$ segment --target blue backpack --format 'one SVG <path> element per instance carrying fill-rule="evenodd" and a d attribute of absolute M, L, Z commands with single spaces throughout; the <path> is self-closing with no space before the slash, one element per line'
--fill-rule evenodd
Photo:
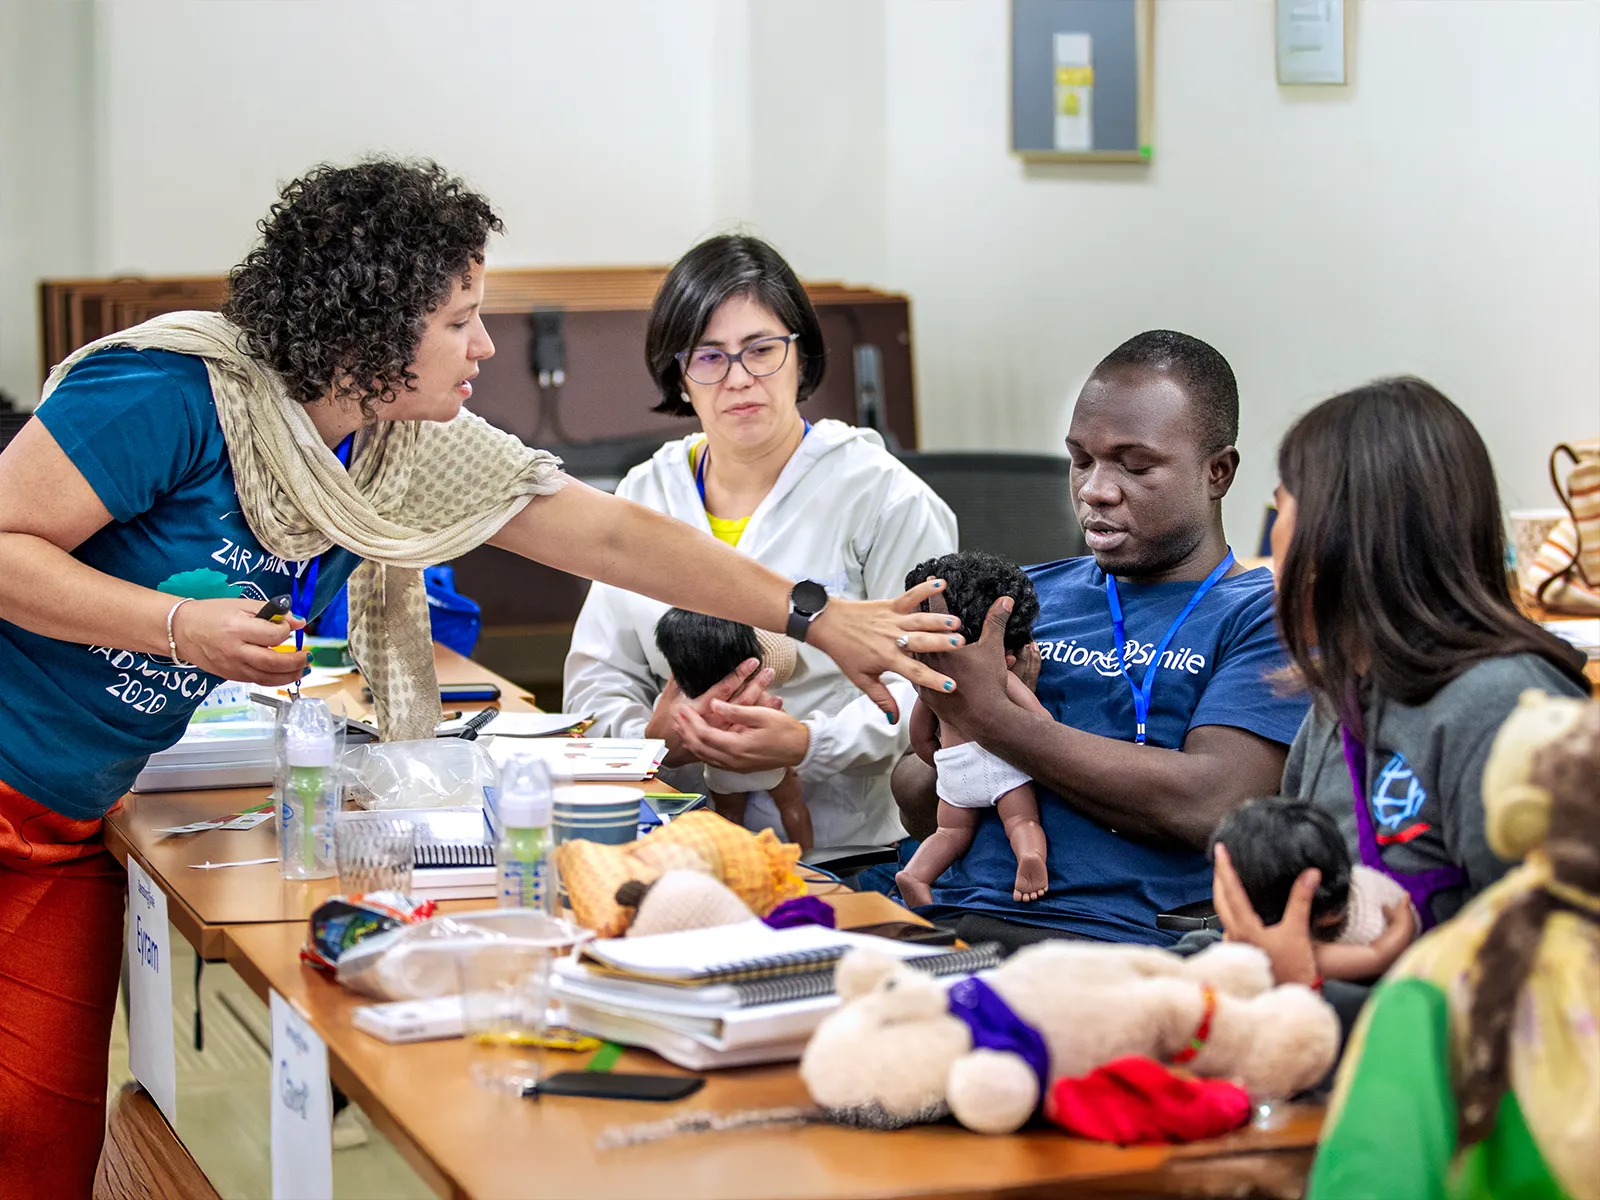
<path fill-rule="evenodd" d="M 471 656 L 481 633 L 481 609 L 477 603 L 456 591 L 453 568 L 446 564 L 425 569 L 424 573 L 433 639 L 465 656 Z M 319 637 L 348 638 L 348 603 L 347 588 L 342 588 L 317 620 L 315 631 Z"/>

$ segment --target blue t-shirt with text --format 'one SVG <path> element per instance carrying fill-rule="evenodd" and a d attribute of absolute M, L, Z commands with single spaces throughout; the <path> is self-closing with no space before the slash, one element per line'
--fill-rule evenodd
<path fill-rule="evenodd" d="M 289 592 L 304 563 L 285 562 L 263 550 L 242 514 L 204 360 L 184 354 L 119 348 L 100 351 L 79 362 L 37 411 L 37 416 L 107 509 L 112 519 L 71 552 L 76 559 L 108 575 L 179 597 L 266 599 Z M 42 805 L 77 819 L 99 818 L 127 790 L 149 756 L 180 739 L 191 714 L 221 680 L 199 668 L 110 646 L 87 646 L 37 635 L 0 619 L 0 780 Z M 358 556 L 336 547 L 322 558 L 312 609 L 320 612 L 359 564 Z"/>
<path fill-rule="evenodd" d="M 1035 782 L 1042 823 L 1048 840 L 1049 893 L 1025 905 L 1011 899 L 1017 861 L 995 810 L 984 812 L 970 851 L 941 877 L 933 891 L 934 906 L 920 910 L 938 920 L 976 911 L 1095 938 L 1166 946 L 1177 937 L 1155 927 L 1155 914 L 1210 897 L 1211 868 L 1202 852 L 1131 840 L 1107 828 Z M 1304 696 L 1282 696 L 1268 677 L 1287 664 L 1274 628 L 1272 576 L 1261 568 L 1220 579 L 1176 633 L 1162 659 L 1153 687 L 1146 739 L 1151 747 L 1181 749 L 1191 728 L 1209 725 L 1236 727 L 1288 746 L 1309 707 Z M 1037 697 L 1057 721 L 1089 733 L 1134 742 L 1137 723 L 1129 680 L 1118 671 L 1104 573 L 1089 556 L 1028 568 L 1041 604 L 1033 635 L 1043 658 Z M 1129 672 L 1140 684 L 1157 645 L 1199 585 L 1193 582 L 1143 584 L 1117 581 L 1125 619 Z"/>

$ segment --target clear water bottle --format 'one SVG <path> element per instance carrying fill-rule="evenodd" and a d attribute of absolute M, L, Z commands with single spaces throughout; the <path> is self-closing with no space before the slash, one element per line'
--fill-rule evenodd
<path fill-rule="evenodd" d="M 552 916 L 558 916 L 553 817 L 553 790 L 550 772 L 542 760 L 530 755 L 514 755 L 503 768 L 498 797 L 499 835 L 496 852 L 500 907 L 535 909 Z"/>
<path fill-rule="evenodd" d="M 286 879 L 305 880 L 329 877 L 336 873 L 333 839 L 334 819 L 340 805 L 341 791 L 337 757 L 338 738 L 333 717 L 325 700 L 303 697 L 292 702 L 279 728 L 277 774 L 279 805 L 280 874 Z"/>

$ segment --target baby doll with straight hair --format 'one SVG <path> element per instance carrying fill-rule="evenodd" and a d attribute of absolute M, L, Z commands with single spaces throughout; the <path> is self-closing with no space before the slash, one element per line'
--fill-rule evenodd
<path fill-rule="evenodd" d="M 934 757 L 939 826 L 895 877 L 901 896 L 912 907 L 931 903 L 933 882 L 970 848 L 984 809 L 996 808 L 1019 864 L 1012 894 L 1017 902 L 1035 901 L 1048 891 L 1047 843 L 1030 777 L 971 740 L 950 721 L 938 721 L 919 699 L 911 715 L 912 744 L 938 741 Z M 1030 643 L 1039 606 L 1033 583 L 1019 567 L 997 556 L 979 551 L 964 551 L 923 562 L 908 573 L 908 580 L 945 579 L 944 604 L 968 631 L 981 629 L 993 604 L 1003 595 L 1015 600 L 1005 631 L 1007 693 L 1012 703 L 1043 713 L 1043 707 L 1014 671 L 1018 653 Z"/>
<path fill-rule="evenodd" d="M 699 697 L 751 657 L 774 671 L 773 687 L 791 678 L 797 659 L 793 640 L 734 622 L 676 608 L 668 610 L 655 626 L 655 640 L 680 690 L 691 699 Z M 767 791 L 778 811 L 785 838 L 807 850 L 813 847 L 814 836 L 811 816 L 804 800 L 800 780 L 792 767 L 739 775 L 706 765 L 704 769 L 705 784 L 716 813 L 743 827 L 750 791 Z"/>
<path fill-rule="evenodd" d="M 1224 818 L 1213 835 L 1211 846 L 1222 843 L 1254 910 L 1266 926 L 1281 922 L 1296 881 L 1305 870 L 1316 867 L 1321 876 L 1311 907 L 1311 931 L 1318 971 L 1324 978 L 1363 981 L 1381 976 L 1411 942 L 1417 929 L 1408 895 L 1400 885 L 1382 873 L 1353 862 L 1333 818 L 1309 804 L 1287 797 L 1268 797 L 1247 802 Z"/>

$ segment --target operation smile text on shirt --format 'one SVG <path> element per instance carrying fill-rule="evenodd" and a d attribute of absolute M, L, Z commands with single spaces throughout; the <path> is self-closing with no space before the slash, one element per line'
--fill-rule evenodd
<path fill-rule="evenodd" d="M 1227 573 L 1236 560 L 1230 546 L 1223 559 L 1197 588 L 1161 638 L 1148 660 L 1142 683 L 1136 683 L 1127 668 L 1127 642 L 1124 618 L 1115 576 L 1106 573 L 1105 590 L 1112 621 L 1116 655 L 1115 667 L 1127 680 L 1131 689 L 1136 721 L 1135 744 L 1147 745 L 1147 726 L 1157 672 L 1163 656 L 1178 631 L 1204 598 Z"/>

